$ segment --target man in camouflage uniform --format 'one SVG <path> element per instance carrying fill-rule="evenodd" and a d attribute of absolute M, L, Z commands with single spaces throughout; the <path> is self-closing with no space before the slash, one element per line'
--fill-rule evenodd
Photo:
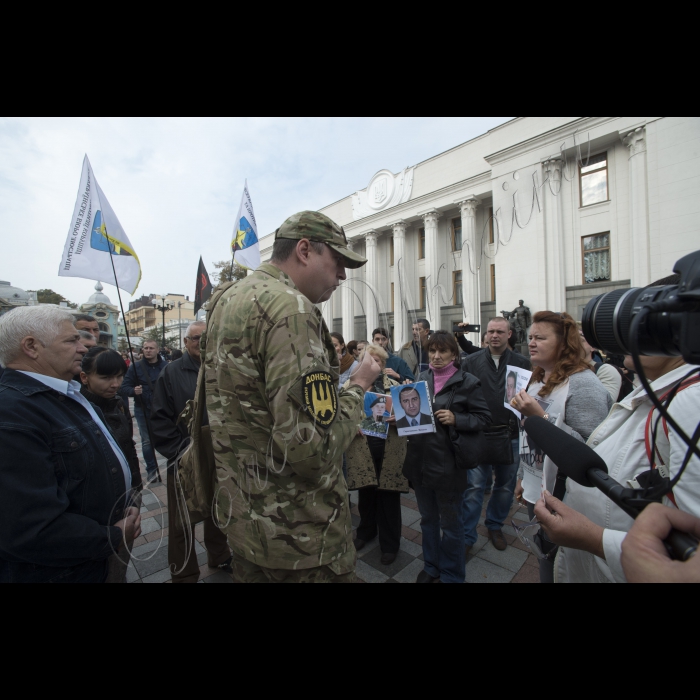
<path fill-rule="evenodd" d="M 364 397 L 381 370 L 370 354 L 353 377 L 351 387 L 338 391 L 339 363 L 328 329 L 316 304 L 325 302 L 346 278 L 345 268 L 360 268 L 368 261 L 349 250 L 343 229 L 320 213 L 304 212 L 288 219 L 277 232 L 272 260 L 246 279 L 223 288 L 213 297 L 205 344 L 206 394 L 219 486 L 215 507 L 220 527 L 225 531 L 234 554 L 234 579 L 252 583 L 353 582 L 356 561 L 346 483 L 342 473 L 342 456 L 352 442 L 363 415 Z"/>

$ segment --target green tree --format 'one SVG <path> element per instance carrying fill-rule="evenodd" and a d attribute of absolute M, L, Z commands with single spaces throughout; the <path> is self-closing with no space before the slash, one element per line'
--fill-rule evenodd
<path fill-rule="evenodd" d="M 77 309 L 78 305 L 69 301 L 61 295 L 49 289 L 44 289 L 36 291 L 39 304 L 50 304 L 59 305 L 63 302 L 67 302 L 68 308 Z M 35 291 L 34 289 L 29 291 Z"/>
<path fill-rule="evenodd" d="M 232 266 L 232 262 L 221 261 L 217 263 L 213 263 L 214 267 L 217 271 L 212 276 L 214 284 L 218 285 L 233 281 L 239 281 L 245 279 L 247 275 L 247 270 L 236 263 Z"/>
<path fill-rule="evenodd" d="M 158 343 L 159 349 L 162 345 L 163 341 L 163 330 L 162 325 L 150 329 L 142 334 L 141 337 L 144 341 L 154 341 Z M 179 340 L 177 336 L 177 332 L 170 331 L 166 329 L 166 347 L 172 351 L 179 348 Z"/>

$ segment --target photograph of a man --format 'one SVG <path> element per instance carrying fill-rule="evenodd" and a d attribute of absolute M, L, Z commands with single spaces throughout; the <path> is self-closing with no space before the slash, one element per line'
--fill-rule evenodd
<path fill-rule="evenodd" d="M 396 424 L 401 436 L 423 433 L 436 432 L 426 382 L 421 382 L 416 384 L 392 388 L 392 395 L 395 401 Z"/>
<path fill-rule="evenodd" d="M 369 393 L 365 397 L 365 418 L 360 425 L 360 429 L 363 434 L 367 436 L 376 437 L 387 439 L 388 435 L 388 425 L 385 421 L 391 414 L 393 399 L 387 396 Z"/>
<path fill-rule="evenodd" d="M 518 374 L 514 370 L 507 375 L 506 388 L 506 392 L 505 403 L 510 404 L 513 400 L 517 394 Z"/>

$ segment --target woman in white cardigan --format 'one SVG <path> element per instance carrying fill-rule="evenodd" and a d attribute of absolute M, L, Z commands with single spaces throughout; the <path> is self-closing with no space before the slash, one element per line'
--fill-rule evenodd
<path fill-rule="evenodd" d="M 561 546 L 555 569 L 556 583 L 623 583 L 627 581 L 621 564 L 622 544 L 634 521 L 596 489 L 587 489 L 568 480 L 565 504 L 547 495 L 547 504 L 540 500 L 535 511 L 550 539 Z M 606 461 L 611 477 L 626 487 L 652 468 L 653 461 L 663 474 L 666 464 L 672 479 L 677 475 L 687 453 L 687 446 L 671 428 L 667 433 L 661 423 L 657 435 L 658 456 L 650 458 L 646 445 L 647 425 L 655 425 L 658 415 L 644 388 L 639 388 L 614 407 L 608 419 L 593 432 L 588 443 Z M 657 397 L 665 397 L 693 368 L 679 358 L 644 357 L 641 363 Z M 670 498 L 665 499 L 665 504 L 700 518 L 700 459 L 694 456 Z M 700 412 L 700 383 L 688 382 L 670 404 L 669 413 L 688 436 L 697 429 Z M 632 369 L 630 357 L 627 368 Z"/>

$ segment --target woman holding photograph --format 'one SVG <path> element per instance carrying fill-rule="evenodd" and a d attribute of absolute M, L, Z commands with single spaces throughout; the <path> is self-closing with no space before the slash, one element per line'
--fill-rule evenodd
<path fill-rule="evenodd" d="M 459 433 L 478 433 L 491 426 L 491 415 L 478 379 L 462 370 L 460 364 L 460 350 L 452 333 L 437 331 L 430 339 L 428 346 L 430 362 L 429 370 L 420 374 L 419 381 L 427 382 L 433 406 L 437 432 L 410 436 L 403 473 L 410 481 L 415 491 L 422 519 L 424 570 L 418 577 L 417 583 L 465 584 L 466 562 L 465 537 L 462 515 L 464 494 L 468 485 L 467 472 L 458 468 L 450 432 L 452 428 Z"/>
<path fill-rule="evenodd" d="M 569 314 L 546 311 L 535 315 L 529 338 L 529 349 L 535 370 L 529 390 L 520 392 L 510 404 L 526 418 L 533 416 L 545 418 L 582 442 L 587 441 L 596 428 L 607 418 L 613 403 L 610 395 L 585 360 L 577 322 Z M 536 446 L 526 439 L 521 442 L 521 463 L 515 495 L 527 505 L 530 518 L 534 520 L 534 508 L 542 493 L 544 457 Z M 548 559 L 540 561 L 541 583 L 554 583 L 554 569 L 555 545 L 543 538 L 538 544 Z M 566 480 L 562 480 L 554 495 L 563 499 Z"/>
<path fill-rule="evenodd" d="M 366 419 L 374 424 L 374 418 L 382 418 L 383 427 L 387 432 L 387 439 L 358 434 L 347 453 L 348 475 L 348 489 L 359 491 L 359 510 L 361 521 L 357 531 L 355 543 L 356 550 L 360 553 L 378 536 L 382 554 L 381 565 L 388 567 L 395 563 L 399 553 L 402 527 L 400 493 L 408 493 L 409 487 L 401 472 L 406 451 L 406 439 L 398 436 L 394 418 L 385 419 L 386 399 L 382 400 L 399 383 L 382 373 L 377 379 L 371 392 L 379 395 L 371 407 L 373 418 Z M 385 370 L 388 353 L 379 346 L 371 344 L 366 349 Z"/>

